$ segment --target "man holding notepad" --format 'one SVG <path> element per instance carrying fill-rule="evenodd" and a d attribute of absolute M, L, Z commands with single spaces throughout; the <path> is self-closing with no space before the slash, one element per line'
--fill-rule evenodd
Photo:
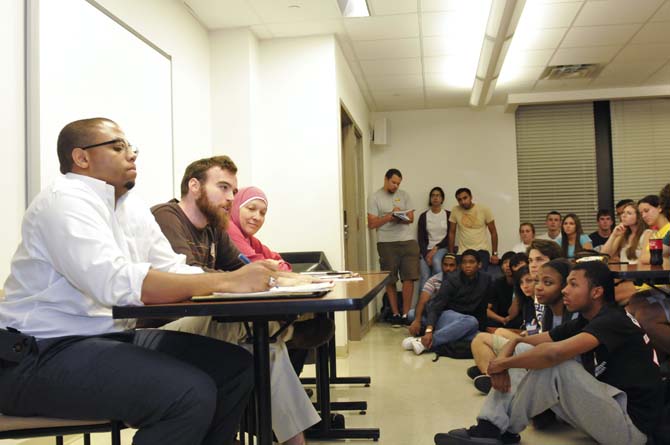
<path fill-rule="evenodd" d="M 382 270 L 389 270 L 394 281 L 386 286 L 386 290 L 392 312 L 391 322 L 393 326 L 409 325 L 407 314 L 411 308 L 415 281 L 419 279 L 420 273 L 419 261 L 420 257 L 420 250 L 411 227 L 414 217 L 414 210 L 409 194 L 399 188 L 402 178 L 402 174 L 398 169 L 392 168 L 386 172 L 383 186 L 368 198 L 368 210 L 367 219 L 369 228 L 378 230 L 377 248 L 380 259 L 380 266 Z M 396 283 L 398 273 L 402 282 L 402 316 L 398 305 Z"/>

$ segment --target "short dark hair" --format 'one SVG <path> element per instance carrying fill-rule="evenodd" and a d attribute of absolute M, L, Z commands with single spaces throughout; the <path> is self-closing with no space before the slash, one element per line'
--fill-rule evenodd
<path fill-rule="evenodd" d="M 662 204 L 660 204 L 660 199 L 658 195 L 648 195 L 638 200 L 638 205 L 642 203 L 645 203 L 653 207 L 658 207 Z"/>
<path fill-rule="evenodd" d="M 200 159 L 191 163 L 186 169 L 182 178 L 181 185 L 181 198 L 185 197 L 188 193 L 189 189 L 189 184 L 190 179 L 194 178 L 201 182 L 205 182 L 207 178 L 207 173 L 210 168 L 215 167 L 219 167 L 223 170 L 226 170 L 234 174 L 238 173 L 236 166 L 230 157 L 223 155 Z"/>
<path fill-rule="evenodd" d="M 435 186 L 430 190 L 429 195 L 428 205 L 430 208 L 431 204 L 431 199 L 430 199 L 433 192 L 435 191 L 439 192 L 442 198 L 442 199 L 444 203 L 445 195 L 445 194 L 442 188 L 438 186 Z"/>
<path fill-rule="evenodd" d="M 514 253 L 510 260 L 510 267 L 514 267 L 522 263 L 524 263 L 528 264 L 529 260 L 527 254 L 523 252 L 518 252 L 520 253 Z"/>
<path fill-rule="evenodd" d="M 504 253 L 500 259 L 500 262 L 501 264 L 509 260 L 511 261 L 511 259 L 515 254 L 516 253 L 512 251 L 508 251 Z"/>
<path fill-rule="evenodd" d="M 464 192 L 468 194 L 471 198 L 472 196 L 472 194 L 470 189 L 466 187 L 462 187 L 457 189 L 454 196 L 456 197 L 460 194 Z"/>
<path fill-rule="evenodd" d="M 481 257 L 478 251 L 477 251 L 473 249 L 466 249 L 461 255 L 461 259 L 465 256 L 470 256 L 474 257 L 477 263 L 481 263 Z"/>
<path fill-rule="evenodd" d="M 634 203 L 634 200 L 630 199 L 622 199 L 616 203 L 615 208 L 619 208 L 626 205 L 630 203 Z"/>
<path fill-rule="evenodd" d="M 555 210 L 551 210 L 553 211 L 549 211 L 546 215 L 545 220 L 551 215 L 556 215 L 560 217 L 562 220 L 562 218 L 561 214 L 557 211 Z"/>
<path fill-rule="evenodd" d="M 587 261 L 578 263 L 573 267 L 572 271 L 583 270 L 585 277 L 588 280 L 590 289 L 597 287 L 604 287 L 603 300 L 607 303 L 615 303 L 614 277 L 608 266 L 604 263 L 600 261 Z"/>
<path fill-rule="evenodd" d="M 551 240 L 539 239 L 534 239 L 531 243 L 527 250 L 528 254 L 533 249 L 540 251 L 543 255 L 548 257 L 551 260 L 557 258 L 562 257 L 561 247 L 555 242 Z"/>
<path fill-rule="evenodd" d="M 387 179 L 391 179 L 394 175 L 400 177 L 402 180 L 402 175 L 400 171 L 399 170 L 395 168 L 391 168 L 390 170 L 389 168 L 385 174 L 385 178 Z"/>
<path fill-rule="evenodd" d="M 72 152 L 74 148 L 81 147 L 91 144 L 91 141 L 95 135 L 97 128 L 104 124 L 111 124 L 118 126 L 115 122 L 110 119 L 99 117 L 74 121 L 69 123 L 60 131 L 57 142 L 57 151 L 60 167 L 60 172 L 64 174 L 71 172 L 74 162 L 72 156 Z"/>
<path fill-rule="evenodd" d="M 608 209 L 599 209 L 597 213 L 596 222 L 602 216 L 608 216 L 612 217 L 612 212 Z"/>

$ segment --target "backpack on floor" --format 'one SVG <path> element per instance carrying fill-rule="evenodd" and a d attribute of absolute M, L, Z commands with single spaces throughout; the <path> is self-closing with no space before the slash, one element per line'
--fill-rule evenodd
<path fill-rule="evenodd" d="M 471 349 L 471 340 L 458 340 L 457 341 L 451 342 L 432 348 L 430 351 L 436 353 L 435 358 L 431 361 L 436 362 L 440 356 L 445 356 L 456 359 L 472 359 L 473 357 Z"/>

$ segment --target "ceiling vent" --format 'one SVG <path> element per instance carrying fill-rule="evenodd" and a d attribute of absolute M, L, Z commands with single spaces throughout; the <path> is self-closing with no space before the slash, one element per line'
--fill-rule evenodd
<path fill-rule="evenodd" d="M 546 67 L 540 78 L 550 80 L 559 80 L 582 79 L 595 78 L 602 67 L 598 64 L 576 64 L 572 65 L 559 65 Z"/>

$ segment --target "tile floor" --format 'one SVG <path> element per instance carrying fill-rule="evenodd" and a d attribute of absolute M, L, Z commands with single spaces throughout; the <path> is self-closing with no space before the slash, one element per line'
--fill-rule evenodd
<path fill-rule="evenodd" d="M 350 342 L 350 352 L 348 358 L 338 360 L 338 375 L 371 375 L 372 387 L 335 385 L 332 390 L 332 400 L 367 400 L 369 409 L 366 415 L 360 415 L 356 412 L 344 412 L 347 427 L 381 427 L 380 445 L 432 445 L 434 433 L 455 428 L 469 426 L 473 423 L 483 398 L 473 387 L 464 371 L 472 364 L 472 360 L 455 360 L 443 357 L 433 364 L 433 353 L 416 356 L 413 352 L 401 350 L 400 342 L 408 334 L 405 328 L 393 328 L 384 324 L 376 324 L 361 342 Z M 595 443 L 584 435 L 566 426 L 561 426 L 548 431 L 537 431 L 530 427 L 522 433 L 522 445 L 587 444 Z M 0 445 L 51 445 L 56 442 L 51 438 L 16 441 L 0 441 Z M 354 440 L 350 441 L 310 441 L 311 444 L 337 444 L 372 445 L 373 441 Z M 109 445 L 109 435 L 93 435 L 93 445 Z M 83 445 L 83 439 L 70 435 L 64 442 L 68 445 Z M 123 445 L 131 445 L 133 431 L 129 430 L 123 432 Z M 308 366 L 304 375 L 313 375 L 313 366 Z"/>

